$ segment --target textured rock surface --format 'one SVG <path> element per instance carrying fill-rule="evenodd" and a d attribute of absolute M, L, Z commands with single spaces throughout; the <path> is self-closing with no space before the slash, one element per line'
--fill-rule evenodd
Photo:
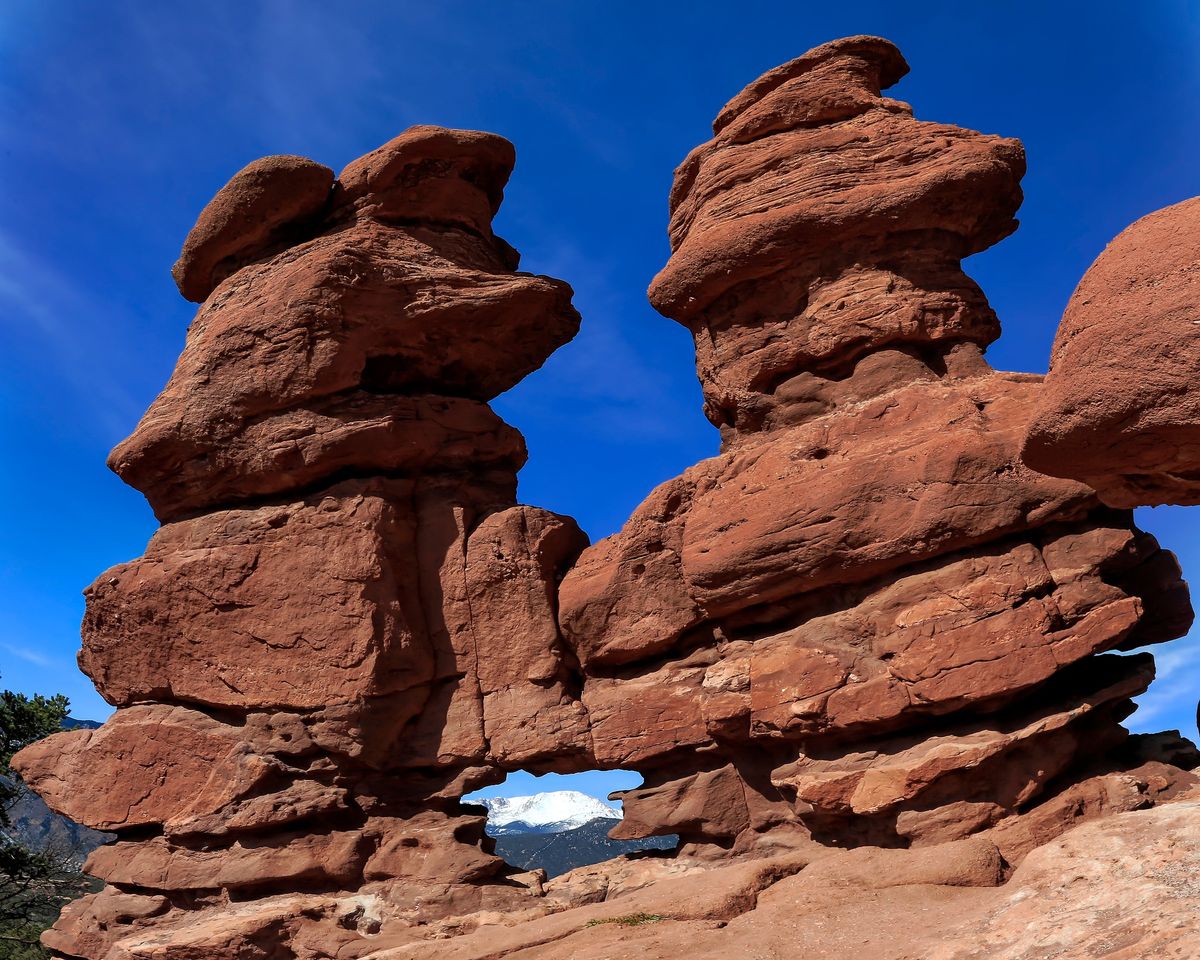
<path fill-rule="evenodd" d="M 1033 851 L 1017 870 L 1003 896 L 970 929 L 931 950 L 929 960 L 1013 960 L 1042 954 L 1070 960 L 1101 956 L 1182 958 L 1200 954 L 1200 840 L 1200 803 L 1194 800 L 1136 813 L 1127 813 L 1083 826 Z"/>
<path fill-rule="evenodd" d="M 1086 824 L 1032 853 L 1005 886 L 998 886 L 1000 859 L 996 848 L 978 838 L 915 850 L 861 849 L 840 853 L 765 860 L 754 874 L 740 866 L 701 870 L 681 876 L 661 875 L 647 885 L 622 890 L 609 900 L 547 917 L 484 930 L 444 943 L 387 948 L 365 955 L 373 960 L 495 960 L 605 960 L 628 957 L 668 960 L 679 957 L 838 960 L 853 957 L 869 960 L 1084 960 L 1107 956 L 1124 960 L 1188 960 L 1200 951 L 1200 929 L 1194 921 L 1200 906 L 1200 801 L 1193 799 Z"/>
<path fill-rule="evenodd" d="M 142 557 L 104 573 L 88 591 L 81 664 L 118 712 L 100 730 L 63 733 L 23 751 L 15 765 L 53 808 L 119 837 L 88 861 L 106 888 L 68 907 L 45 942 L 58 956 L 96 960 L 248 960 L 792 956 L 955 959 L 1039 956 L 1074 929 L 1093 955 L 1184 956 L 1191 945 L 1178 926 L 1191 897 L 1196 749 L 1176 735 L 1130 736 L 1121 724 L 1154 676 L 1151 655 L 1114 656 L 1185 634 L 1193 615 L 1176 560 L 1083 482 L 1030 469 L 1020 450 L 1048 395 L 1040 377 L 992 371 L 982 355 L 1000 325 L 960 262 L 1013 230 L 1024 160 L 1019 143 L 913 118 L 911 108 L 881 95 L 908 67 L 888 41 L 862 36 L 824 45 L 753 82 L 718 115 L 714 136 L 679 167 L 671 199 L 671 258 L 650 289 L 655 306 L 693 331 L 708 416 L 722 429 L 722 452 L 654 490 L 619 533 L 593 546 L 570 519 L 515 502 L 523 442 L 486 404 L 538 366 L 578 328 L 566 283 L 516 272 L 517 254 L 490 230 L 514 158 L 511 144 L 491 134 L 418 126 L 345 168 L 331 187 L 310 161 L 268 159 L 240 173 L 201 216 L 176 270 L 183 290 L 205 297 L 172 380 L 110 462 L 165 521 Z M 596 768 L 640 771 L 614 838 L 680 835 L 681 846 L 557 876 L 507 866 L 483 835 L 484 812 L 459 798 L 516 770 L 571 772 Z M 1071 897 L 1058 872 L 1068 860 L 1087 884 L 1061 930 L 1044 904 Z M 1139 904 L 1170 927 L 1147 938 L 1131 924 Z M 1159 873 L 1135 876 L 1128 853 L 1141 844 Z"/>
<path fill-rule="evenodd" d="M 316 486 L 340 475 L 477 473 L 491 465 L 510 476 L 525 461 L 521 437 L 492 413 L 485 402 L 516 384 L 577 332 L 579 321 L 567 283 L 516 271 L 518 256 L 490 227 L 514 159 L 512 144 L 492 134 L 417 126 L 343 170 L 322 219 L 286 248 L 245 263 L 207 291 L 173 375 L 132 436 L 116 447 L 108 463 L 124 480 L 144 492 L 161 520 Z M 318 165 L 295 158 L 267 158 L 239 173 L 203 212 L 179 262 L 194 272 L 200 234 L 222 250 L 251 243 L 278 212 L 274 193 Z"/>
<path fill-rule="evenodd" d="M 257 159 L 237 173 L 206 206 L 186 240 L 173 274 L 181 293 L 188 299 L 202 303 L 221 281 L 244 265 L 294 243 L 296 238 L 315 229 L 317 218 L 327 205 L 333 183 L 333 171 L 306 158 L 282 155 Z"/>
<path fill-rule="evenodd" d="M 518 256 L 490 227 L 515 156 L 511 144 L 491 134 L 420 127 L 348 166 L 336 183 L 327 168 L 300 158 L 266 158 L 239 172 L 202 213 L 175 270 L 182 291 L 203 301 L 172 379 L 132 436 L 113 451 L 113 468 L 144 493 L 164 522 L 142 557 L 103 573 L 88 590 L 81 665 L 118 712 L 100 730 L 64 732 L 25 751 L 17 762 L 25 779 L 58 811 L 119 835 L 91 856 L 86 868 L 109 886 L 71 907 L 46 941 L 55 952 L 77 958 L 325 955 L 377 928 L 384 913 L 401 925 L 527 901 L 538 884 L 491 854 L 482 810 L 459 805 L 459 796 L 520 766 L 571 767 L 591 753 L 587 717 L 556 624 L 557 581 L 588 541 L 571 520 L 515 503 L 516 472 L 526 457 L 522 439 L 485 402 L 537 367 L 578 328 L 567 284 L 515 271 Z"/>
<path fill-rule="evenodd" d="M 1050 369 L 1022 452 L 1027 465 L 1049 475 L 1076 478 L 1094 487 L 1105 502 L 1117 506 L 1200 503 L 1200 395 L 1195 388 L 1195 375 L 1200 362 L 1200 198 L 1194 198 L 1144 216 L 1116 237 L 1087 271 L 1068 304 L 1053 347 Z"/>
<path fill-rule="evenodd" d="M 560 626 L 585 671 L 583 690 L 597 762 L 642 771 L 646 784 L 626 794 L 621 837 L 676 833 L 700 849 L 750 850 L 790 832 L 835 844 L 923 845 L 1001 828 L 1014 857 L 1029 849 L 1018 823 L 1035 809 L 1056 809 L 1061 826 L 1072 820 L 1054 799 L 1091 778 L 1142 765 L 1147 759 L 1119 724 L 1153 676 L 1150 659 L 1096 656 L 1181 636 L 1193 616 L 1174 558 L 1081 483 L 1042 475 L 1021 462 L 1021 445 L 1044 391 L 1040 377 L 992 372 L 980 350 L 1000 332 L 994 314 L 959 262 L 1013 230 L 1024 158 L 1019 143 L 913 118 L 911 109 L 879 93 L 908 69 L 897 49 L 882 39 L 858 37 L 827 44 L 757 80 L 721 111 L 712 140 L 694 150 L 677 171 L 671 198 L 671 258 L 649 290 L 655 306 L 693 331 L 709 416 L 722 428 L 723 452 L 655 490 L 619 533 L 586 549 L 560 588 Z M 1191 782 L 1188 772 L 1173 767 L 1172 790 Z"/>
<path fill-rule="evenodd" d="M 692 329 L 708 417 L 719 426 L 748 430 L 799 419 L 913 378 L 916 371 L 933 378 L 953 353 L 955 365 L 977 366 L 978 349 L 996 338 L 1000 325 L 979 288 L 962 272 L 958 261 L 993 244 L 1015 229 L 1025 155 L 1019 142 L 914 119 L 909 105 L 879 95 L 909 70 L 895 46 L 878 38 L 858 37 L 829 43 L 762 77 L 727 104 L 714 125 L 715 137 L 692 152 L 677 171 L 670 201 L 672 256 L 649 290 L 655 307 Z M 887 347 L 905 354 L 878 367 L 867 356 Z"/>

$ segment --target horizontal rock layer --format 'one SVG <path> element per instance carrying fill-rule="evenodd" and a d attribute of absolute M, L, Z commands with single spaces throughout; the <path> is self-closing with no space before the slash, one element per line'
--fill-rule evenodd
<path fill-rule="evenodd" d="M 338 202 L 311 236 L 275 255 L 247 263 L 211 291 L 189 329 L 187 344 L 170 380 L 132 435 L 113 451 L 108 463 L 124 480 L 144 492 L 161 521 L 327 482 L 338 474 L 422 473 L 472 469 L 493 461 L 515 471 L 525 459 L 520 438 L 488 409 L 485 402 L 515 385 L 579 329 L 569 286 L 551 278 L 516 273 L 513 250 L 490 232 L 490 219 L 511 165 L 511 144 L 490 135 L 442 130 L 443 135 L 402 136 L 381 150 L 395 150 L 400 171 L 379 174 L 389 191 L 426 196 L 430 209 L 417 205 L 406 217 L 393 217 L 369 202 L 376 195 L 359 183 Z M 478 141 L 487 149 L 488 184 L 478 184 L 462 152 Z M 455 196 L 468 206 L 479 200 L 487 218 L 450 216 Z M 453 146 L 450 171 L 426 155 L 440 144 Z"/>

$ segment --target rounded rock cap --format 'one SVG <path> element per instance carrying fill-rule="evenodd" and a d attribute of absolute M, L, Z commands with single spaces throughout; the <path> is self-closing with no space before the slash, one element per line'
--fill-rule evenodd
<path fill-rule="evenodd" d="M 325 208 L 333 182 L 333 170 L 307 158 L 288 155 L 274 155 L 255 160 L 233 176 L 203 209 L 187 237 L 172 274 L 182 295 L 192 302 L 203 302 L 218 284 L 246 263 L 297 239 L 290 228 L 298 228 L 314 219 Z"/>
<path fill-rule="evenodd" d="M 860 35 L 835 40 L 821 45 L 790 61 L 765 73 L 744 88 L 721 109 L 713 123 L 714 134 L 718 134 L 748 108 L 784 84 L 799 77 L 826 62 L 838 58 L 852 58 L 864 61 L 873 68 L 873 91 L 876 95 L 893 85 L 909 72 L 909 65 L 896 45 L 884 38 L 866 35 Z"/>
<path fill-rule="evenodd" d="M 509 140 L 496 134 L 426 125 L 411 127 L 386 144 L 348 164 L 339 175 L 333 206 L 338 210 L 351 205 L 357 213 L 379 219 L 450 223 L 490 236 L 490 224 L 503 199 L 503 191 L 515 164 L 515 148 Z"/>
<path fill-rule="evenodd" d="M 1022 456 L 1028 467 L 1048 475 L 1080 480 L 1094 487 L 1106 504 L 1122 509 L 1145 505 L 1200 503 L 1200 392 L 1194 387 L 1200 358 L 1200 196 L 1149 213 L 1121 231 L 1087 269 L 1066 307 L 1053 344 L 1050 366 L 1036 413 L 1025 438 Z"/>

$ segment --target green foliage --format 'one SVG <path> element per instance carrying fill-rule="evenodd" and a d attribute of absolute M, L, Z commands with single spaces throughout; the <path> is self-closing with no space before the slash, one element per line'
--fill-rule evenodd
<path fill-rule="evenodd" d="M 70 860 L 54 853 L 34 852 L 14 843 L 0 849 L 0 960 L 31 960 L 48 956 L 38 943 L 40 933 L 55 922 L 61 909 L 69 902 L 87 891 L 87 880 Z"/>
<path fill-rule="evenodd" d="M 0 960 L 44 960 L 50 956 L 47 951 L 35 942 L 31 944 L 20 938 L 11 940 L 5 939 L 0 941 Z"/>
<path fill-rule="evenodd" d="M 593 927 L 608 924 L 613 924 L 631 927 L 660 922 L 668 918 L 662 915 L 641 912 L 615 917 L 594 919 L 587 922 L 585 927 Z"/>
<path fill-rule="evenodd" d="M 27 849 L 11 833 L 10 811 L 21 792 L 20 780 L 10 768 L 12 757 L 24 746 L 60 730 L 70 705 L 65 697 L 27 696 L 4 690 L 0 695 L 0 960 L 39 960 L 49 955 L 37 944 L 40 933 L 51 925 L 64 905 L 85 891 L 87 882 L 69 855 L 60 851 Z"/>
<path fill-rule="evenodd" d="M 27 745 L 61 730 L 69 709 L 69 702 L 65 696 L 57 695 L 49 698 L 39 695 L 31 697 L 4 690 L 0 695 L 0 767 L 7 770 L 14 754 Z"/>
<path fill-rule="evenodd" d="M 60 730 L 69 708 L 69 702 L 65 696 L 59 695 L 49 698 L 38 695 L 29 697 L 6 690 L 0 693 L 0 828 L 9 826 L 8 812 L 19 791 L 18 781 L 9 766 L 14 755 L 25 746 Z"/>

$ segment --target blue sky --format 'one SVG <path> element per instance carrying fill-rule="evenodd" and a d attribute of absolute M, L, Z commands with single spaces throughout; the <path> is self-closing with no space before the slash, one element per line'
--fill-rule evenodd
<path fill-rule="evenodd" d="M 688 334 L 650 309 L 643 291 L 666 257 L 666 199 L 673 168 L 706 134 L 718 107 L 758 74 L 831 37 L 879 33 L 898 42 L 914 70 L 892 93 L 913 103 L 919 116 L 1022 138 L 1030 158 L 1019 232 L 967 264 L 1001 316 L 1006 333 L 988 356 L 1000 368 L 1042 372 L 1061 310 L 1084 269 L 1114 234 L 1146 211 L 1200 193 L 1200 8 L 1191 2 L 1113 3 L 640 3 L 208 2 L 204 4 L 6 0 L 0 19 L 0 475 L 0 666 L 5 687 L 70 695 L 77 716 L 101 718 L 109 711 L 74 665 L 83 588 L 108 566 L 139 555 L 155 525 L 143 499 L 106 471 L 104 456 L 132 427 L 168 377 L 193 309 L 176 292 L 168 271 L 199 209 L 234 171 L 263 154 L 297 152 L 337 168 L 416 122 L 492 130 L 516 142 L 519 161 L 496 226 L 524 255 L 523 266 L 573 283 L 584 332 L 494 406 L 527 436 L 532 459 L 521 475 L 521 500 L 571 514 L 596 538 L 613 531 L 653 486 L 716 450 L 717 434 L 702 417 Z M 1160 650 L 1160 679 L 1131 724 L 1138 729 L 1177 727 L 1194 736 L 1200 657 L 1182 640 Z M 1200 570 L 1200 509 L 1142 511 L 1142 524 L 1179 553 L 1185 569 Z"/>

